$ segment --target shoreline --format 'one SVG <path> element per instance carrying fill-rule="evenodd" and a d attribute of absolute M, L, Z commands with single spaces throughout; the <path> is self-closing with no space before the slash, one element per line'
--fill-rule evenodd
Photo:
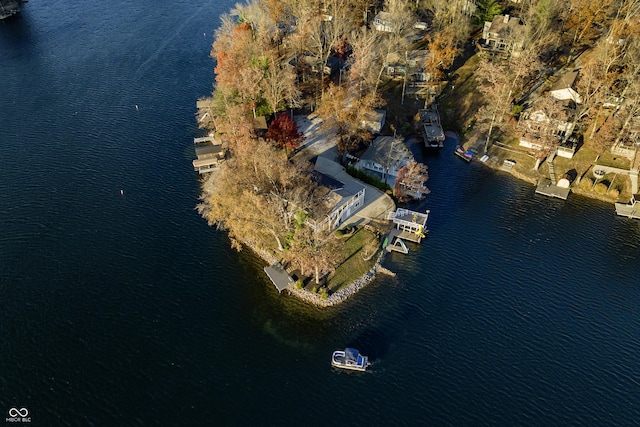
<path fill-rule="evenodd" d="M 374 280 L 379 272 L 388 271 L 381 265 L 385 254 L 385 250 L 381 250 L 373 267 L 362 276 L 343 288 L 325 298 L 320 297 L 319 295 L 302 289 L 298 289 L 293 286 L 286 289 L 289 295 L 291 295 L 318 308 L 325 308 L 337 305 L 345 301 Z M 242 243 L 264 261 L 271 265 L 279 261 L 276 257 L 262 250 L 257 248 L 249 242 L 245 241 Z"/>
<path fill-rule="evenodd" d="M 540 180 L 546 177 L 538 171 L 532 170 L 524 172 L 515 168 L 508 171 L 502 169 L 502 163 L 503 157 L 494 153 L 487 162 L 481 162 L 484 166 L 493 170 L 506 173 L 520 180 L 536 186 Z M 619 201 L 619 199 L 592 191 L 587 191 L 580 187 L 580 177 L 570 184 L 570 193 L 607 203 L 613 205 Z M 466 146 L 464 142 L 461 143 L 458 135 L 453 131 L 446 131 L 447 137 L 455 138 L 457 143 Z M 470 144 L 468 148 L 478 153 L 481 151 L 477 144 Z M 502 147 L 495 147 L 502 150 Z M 501 159 L 498 161 L 493 159 Z"/>

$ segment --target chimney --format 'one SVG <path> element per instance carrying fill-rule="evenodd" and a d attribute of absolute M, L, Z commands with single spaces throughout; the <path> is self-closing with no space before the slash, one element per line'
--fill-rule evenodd
<path fill-rule="evenodd" d="M 509 18 L 510 18 L 508 14 L 506 15 L 504 15 L 503 23 L 506 24 L 508 24 Z"/>

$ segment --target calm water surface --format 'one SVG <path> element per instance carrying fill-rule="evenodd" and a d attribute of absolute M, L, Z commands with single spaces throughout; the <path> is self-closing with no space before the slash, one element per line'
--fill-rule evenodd
<path fill-rule="evenodd" d="M 276 292 L 263 276 L 261 262 L 249 254 L 232 252 L 225 235 L 210 228 L 195 213 L 199 184 L 191 169 L 192 138 L 198 135 L 194 117 L 196 99 L 211 92 L 214 65 L 208 55 L 219 15 L 235 3 L 224 0 L 157 2 L 31 1 L 20 18 L 0 25 L 0 304 L 0 412 L 6 417 L 11 407 L 27 407 L 34 425 L 271 425 L 348 423 L 359 425 L 634 425 L 640 418 L 640 313 L 639 222 L 615 217 L 613 207 L 573 195 L 565 202 L 534 196 L 533 187 L 476 164 L 467 165 L 453 157 L 450 141 L 439 155 L 427 155 L 432 193 L 417 209 L 431 209 L 429 238 L 407 256 L 391 255 L 385 263 L 398 277 L 379 279 L 343 306 L 320 312 Z M 330 370 L 330 351 L 349 345 L 358 347 L 375 361 L 371 371 L 358 376 Z"/>

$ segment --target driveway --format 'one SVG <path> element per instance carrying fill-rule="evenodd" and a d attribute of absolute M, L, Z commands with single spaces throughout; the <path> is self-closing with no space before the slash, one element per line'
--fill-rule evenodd
<path fill-rule="evenodd" d="M 382 191 L 353 177 L 346 172 L 345 168 L 337 162 L 339 156 L 335 140 L 335 131 L 323 129 L 320 125 L 321 120 L 313 114 L 308 116 L 295 116 L 294 118 L 298 126 L 298 130 L 305 135 L 305 140 L 296 156 L 307 160 L 317 156 L 323 159 L 316 162 L 316 169 L 321 172 L 345 184 L 355 182 L 365 187 L 365 195 L 364 206 L 343 224 L 365 224 L 372 220 L 384 220 L 389 212 L 394 212 L 396 207 L 392 198 Z"/>

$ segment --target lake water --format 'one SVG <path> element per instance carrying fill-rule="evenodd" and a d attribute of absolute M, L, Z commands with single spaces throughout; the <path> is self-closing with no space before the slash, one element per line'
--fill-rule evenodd
<path fill-rule="evenodd" d="M 207 226 L 194 210 L 198 200 L 198 180 L 191 167 L 193 136 L 199 136 L 194 116 L 196 99 L 211 92 L 214 65 L 208 54 L 220 14 L 232 7 L 235 1 L 191 0 L 145 2 L 52 1 L 27 3 L 20 18 L 0 24 L 0 412 L 7 418 L 9 409 L 27 407 L 32 425 L 271 425 L 348 423 L 358 425 L 633 425 L 640 419 L 640 311 L 640 222 L 614 216 L 613 206 L 571 195 L 566 202 L 536 196 L 532 186 L 474 163 L 468 165 L 454 157 L 451 141 L 439 154 L 426 154 L 432 193 L 417 209 L 430 209 L 429 237 L 407 255 L 393 254 L 384 264 L 398 274 L 395 278 L 381 277 L 341 307 L 318 311 L 276 291 L 263 274 L 261 261 L 250 254 L 233 252 L 225 235 Z M 328 364 L 332 350 L 354 345 L 374 360 L 372 370 L 359 376 L 332 370 Z"/>

